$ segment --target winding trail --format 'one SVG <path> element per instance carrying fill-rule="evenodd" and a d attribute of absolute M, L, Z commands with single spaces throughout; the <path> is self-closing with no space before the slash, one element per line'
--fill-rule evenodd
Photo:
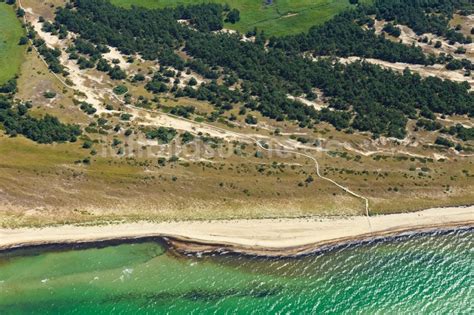
<path fill-rule="evenodd" d="M 349 194 L 355 197 L 363 200 L 365 204 L 365 213 L 367 217 L 369 226 L 371 226 L 369 218 L 370 217 L 369 210 L 369 202 L 368 198 L 354 192 L 348 188 L 342 185 L 331 179 L 320 174 L 320 167 L 318 162 L 316 158 L 312 156 L 296 151 L 288 150 L 272 149 L 268 149 L 263 146 L 260 142 L 256 140 L 257 145 L 261 148 L 268 151 L 279 152 L 284 153 L 288 153 L 302 156 L 312 160 L 315 164 L 316 172 L 318 177 L 331 183 L 340 188 Z"/>
<path fill-rule="evenodd" d="M 262 150 L 269 152 L 293 154 L 307 158 L 314 162 L 317 176 L 321 179 L 329 182 L 356 198 L 363 200 L 365 205 L 365 214 L 370 230 L 372 230 L 370 219 L 370 214 L 369 199 L 361 195 L 338 183 L 334 180 L 320 174 L 320 166 L 318 160 L 313 156 L 293 150 L 277 149 L 266 148 L 259 140 L 251 136 L 235 132 L 222 128 L 204 123 L 199 123 L 199 124 L 221 132 L 234 135 L 241 138 L 246 138 L 257 144 Z M 185 118 L 167 113 L 162 113 L 127 104 L 113 93 L 109 91 L 109 94 L 116 100 L 125 106 L 125 107 L 154 114 L 164 114 L 170 117 L 195 124 L 197 122 Z M 46 66 L 51 74 L 55 76 L 66 88 L 75 90 L 70 86 L 57 74 L 49 70 L 49 66 L 37 49 L 33 44 L 33 42 L 30 38 L 31 45 L 41 60 Z M 28 24 L 26 14 L 22 17 L 26 28 L 28 28 Z M 19 8 L 24 9 L 20 0 L 17 1 Z M 278 144 L 282 146 L 279 142 Z"/>

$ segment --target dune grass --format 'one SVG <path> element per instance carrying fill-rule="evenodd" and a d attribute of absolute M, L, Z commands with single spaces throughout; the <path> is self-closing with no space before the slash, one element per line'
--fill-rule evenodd
<path fill-rule="evenodd" d="M 328 20 L 336 14 L 350 7 L 349 0 L 273 0 L 273 3 L 269 5 L 263 0 L 210 0 L 213 2 L 225 4 L 229 4 L 232 8 L 238 8 L 241 14 L 241 19 L 238 23 L 225 25 L 227 28 L 237 30 L 244 33 L 256 27 L 260 30 L 264 30 L 267 35 L 279 36 L 300 33 L 308 30 L 311 26 L 323 23 Z M 162 8 L 172 6 L 185 5 L 210 2 L 207 0 L 111 0 L 112 3 L 119 6 L 128 7 L 132 5 L 141 6 L 149 8 Z M 369 3 L 373 0 L 363 0 L 362 3 Z"/>
<path fill-rule="evenodd" d="M 13 7 L 2 2 L 0 2 L 0 84 L 4 84 L 8 80 L 15 76 L 19 69 L 24 57 L 25 46 L 19 46 L 18 43 L 20 38 L 24 33 L 20 22 L 17 18 Z"/>

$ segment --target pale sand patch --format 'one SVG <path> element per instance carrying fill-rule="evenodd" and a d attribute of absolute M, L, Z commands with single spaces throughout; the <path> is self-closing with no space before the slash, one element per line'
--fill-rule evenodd
<path fill-rule="evenodd" d="M 300 102 L 307 106 L 315 108 L 316 110 L 320 110 L 328 107 L 327 104 L 317 99 L 317 100 L 312 101 L 307 99 L 303 97 L 295 97 L 289 94 L 287 94 L 287 98 L 291 100 L 295 100 Z M 329 108 L 329 110 L 334 110 L 331 108 Z"/>
<path fill-rule="evenodd" d="M 449 160 L 449 159 L 446 155 L 434 153 L 433 155 L 436 161 L 443 160 L 443 159 L 445 160 Z"/>
<path fill-rule="evenodd" d="M 456 121 L 449 118 L 444 118 L 438 117 L 436 118 L 442 121 L 448 122 L 454 124 L 452 125 L 461 124 L 463 127 L 468 128 L 474 128 L 474 121 L 469 120 L 463 121 Z M 467 119 L 469 119 L 468 117 Z"/>
<path fill-rule="evenodd" d="M 378 65 L 384 68 L 386 68 L 401 72 L 407 68 L 413 72 L 417 73 L 423 77 L 433 76 L 458 82 L 468 82 L 471 87 L 474 87 L 474 78 L 464 76 L 464 71 L 450 71 L 445 68 L 445 65 L 437 64 L 430 66 L 426 66 L 422 65 L 397 62 L 394 63 L 372 58 L 364 58 L 354 56 L 346 58 L 339 58 L 339 61 L 344 64 L 350 63 L 363 60 L 369 63 Z"/>
<path fill-rule="evenodd" d="M 117 48 L 109 46 L 108 47 L 110 51 L 107 53 L 102 54 L 103 58 L 107 60 L 112 63 L 113 60 L 116 59 L 120 61 L 120 63 L 118 64 L 121 68 L 126 70 L 127 69 L 129 68 L 131 64 L 126 61 L 124 57 Z"/>
<path fill-rule="evenodd" d="M 403 44 L 409 45 L 414 44 L 422 48 L 426 52 L 432 52 L 438 54 L 441 52 L 448 54 L 454 54 L 460 59 L 464 58 L 473 59 L 468 57 L 474 53 L 474 43 L 468 44 L 461 44 L 457 43 L 453 45 L 449 44 L 445 39 L 434 34 L 428 33 L 418 35 L 409 27 L 405 25 L 395 25 L 401 29 L 401 35 L 395 39 L 401 40 Z M 381 34 L 383 28 L 386 23 L 385 21 L 376 21 L 374 26 L 376 34 Z M 462 47 L 466 48 L 466 55 L 459 55 L 454 53 L 458 47 Z M 433 45 L 429 45 L 428 43 L 418 42 L 418 38 L 423 38 L 427 37 L 429 41 L 432 40 Z M 434 42 L 439 41 L 443 44 L 440 48 L 434 48 Z"/>
<path fill-rule="evenodd" d="M 217 31 L 213 31 L 213 33 L 217 34 L 222 33 L 233 34 L 237 34 L 237 31 L 235 30 L 223 28 L 222 29 Z"/>
<path fill-rule="evenodd" d="M 185 19 L 178 19 L 177 22 L 184 25 L 190 25 L 190 21 Z"/>
<path fill-rule="evenodd" d="M 293 17 L 299 15 L 298 13 L 289 13 L 285 15 L 280 18 L 284 18 L 282 19 Z"/>
<path fill-rule="evenodd" d="M 396 155 L 405 155 L 417 158 L 429 158 L 433 155 L 424 155 L 411 153 L 406 151 L 395 148 L 394 148 L 390 150 L 380 150 L 366 151 L 360 150 L 354 147 L 347 143 L 346 142 L 343 146 L 346 150 L 354 152 L 364 156 L 371 156 L 377 154 L 387 154 L 395 156 Z M 434 157 L 436 157 L 436 154 L 433 154 Z M 448 159 L 447 157 L 444 158 Z"/>
<path fill-rule="evenodd" d="M 103 93 L 96 91 L 98 90 L 87 85 L 87 80 L 97 81 L 97 79 L 88 75 L 83 71 L 82 72 L 75 61 L 69 59 L 67 54 L 62 49 L 59 59 L 62 65 L 66 67 L 69 73 L 68 79 L 74 84 L 73 88 L 83 93 L 84 97 L 80 97 L 80 99 L 93 105 L 99 115 L 104 112 L 106 112 L 102 105 L 104 97 Z M 31 8 L 25 8 L 26 16 L 26 20 L 30 22 L 40 38 L 44 40 L 46 44 L 49 48 L 59 48 L 64 49 L 67 45 L 67 40 L 60 40 L 58 37 L 42 31 L 42 24 L 38 20 L 38 15 L 33 12 Z"/>
<path fill-rule="evenodd" d="M 39 16 L 33 12 L 34 11 L 30 8 L 25 8 L 26 16 L 26 20 L 31 23 L 35 31 L 38 33 L 39 37 L 45 40 L 46 44 L 49 48 L 53 48 L 57 47 L 60 43 L 60 41 L 58 37 L 46 32 L 42 31 L 42 27 L 43 25 L 38 20 Z"/>
<path fill-rule="evenodd" d="M 80 70 L 79 66 L 73 60 L 69 60 L 68 56 L 64 52 L 60 58 L 61 63 L 68 69 L 69 74 L 68 79 L 73 82 L 74 86 L 72 87 L 85 95 L 85 97 L 77 97 L 82 99 L 81 100 L 91 104 L 98 111 L 95 113 L 100 114 L 106 111 L 103 106 L 103 99 L 106 97 L 96 89 L 88 86 L 87 82 L 88 80 L 97 82 L 95 78 L 84 73 L 86 72 Z"/>
<path fill-rule="evenodd" d="M 370 218 L 370 226 L 367 217 L 363 216 L 329 218 L 287 219 L 244 220 L 226 221 L 199 221 L 156 223 L 143 222 L 101 226 L 63 226 L 42 228 L 0 229 L 0 249 L 8 249 L 25 246 L 54 244 L 94 242 L 100 241 L 133 239 L 145 237 L 165 237 L 180 250 L 193 252 L 197 251 L 223 249 L 223 250 L 261 255 L 293 255 L 311 252 L 323 246 L 400 234 L 409 231 L 419 231 L 436 228 L 474 225 L 474 205 L 463 207 L 434 208 L 417 212 L 375 216 Z"/>
<path fill-rule="evenodd" d="M 194 134 L 198 134 L 199 132 L 210 135 L 210 136 L 224 139 L 231 141 L 235 140 L 239 141 L 246 140 L 248 141 L 248 138 L 236 133 L 212 126 L 206 124 L 202 124 L 188 120 L 173 117 L 157 113 L 152 113 L 138 109 L 130 106 L 128 112 L 135 116 L 131 119 L 137 121 L 140 125 L 153 127 L 154 126 L 172 127 L 178 130 L 187 131 Z"/>
<path fill-rule="evenodd" d="M 235 30 L 223 28 L 223 29 L 217 31 L 213 31 L 213 33 L 220 34 L 235 34 L 239 33 Z M 241 36 L 240 40 L 244 42 L 255 42 L 255 36 L 247 37 L 244 35 L 242 36 Z"/>

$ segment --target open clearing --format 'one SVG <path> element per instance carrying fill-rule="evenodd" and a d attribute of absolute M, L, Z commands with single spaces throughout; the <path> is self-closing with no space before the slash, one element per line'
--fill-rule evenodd
<path fill-rule="evenodd" d="M 19 46 L 18 43 L 20 38 L 23 34 L 23 30 L 19 21 L 16 17 L 13 7 L 0 2 L 0 84 L 4 83 L 15 76 L 23 60 L 23 56 L 24 46 Z"/>
<path fill-rule="evenodd" d="M 349 0 L 284 0 L 272 1 L 240 0 L 215 0 L 211 1 L 199 0 L 111 0 L 112 3 L 124 7 L 129 7 L 132 5 L 141 6 L 149 8 L 161 8 L 174 6 L 213 2 L 227 4 L 231 7 L 239 10 L 241 19 L 237 24 L 226 24 L 226 28 L 234 29 L 243 33 L 252 30 L 256 27 L 260 30 L 264 30 L 267 35 L 282 36 L 282 35 L 295 34 L 306 31 L 313 25 L 324 23 L 336 14 L 350 7 Z M 365 3 L 369 3 L 373 0 L 365 0 L 360 2 Z M 264 4 L 268 2 L 272 4 Z"/>

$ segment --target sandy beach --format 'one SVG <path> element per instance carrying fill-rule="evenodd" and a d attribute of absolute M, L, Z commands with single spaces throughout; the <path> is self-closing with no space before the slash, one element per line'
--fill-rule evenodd
<path fill-rule="evenodd" d="M 57 245 L 129 240 L 153 237 L 163 237 L 173 249 L 182 253 L 189 253 L 221 251 L 267 256 L 291 256 L 309 253 L 329 246 L 392 236 L 408 232 L 418 232 L 474 226 L 474 206 L 436 208 L 410 213 L 375 216 L 369 219 L 363 216 L 340 218 L 275 219 L 251 220 L 209 221 L 152 223 L 144 222 L 97 226 L 63 226 L 40 228 L 0 229 L 0 251 L 29 246 Z"/>

